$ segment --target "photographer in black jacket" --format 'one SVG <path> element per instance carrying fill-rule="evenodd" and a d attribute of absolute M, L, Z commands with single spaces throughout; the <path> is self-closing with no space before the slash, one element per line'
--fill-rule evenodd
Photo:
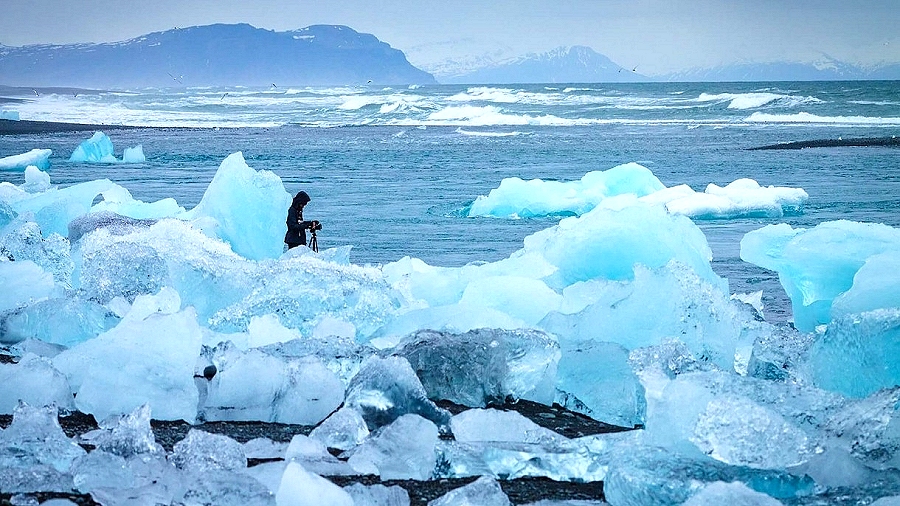
<path fill-rule="evenodd" d="M 293 199 L 291 205 L 288 210 L 286 223 L 287 225 L 287 232 L 285 236 L 284 241 L 289 249 L 306 244 L 306 230 L 308 229 L 313 231 L 321 229 L 321 225 L 317 220 L 307 221 L 303 221 L 303 208 L 311 200 L 308 194 L 303 191 L 299 191 Z"/>

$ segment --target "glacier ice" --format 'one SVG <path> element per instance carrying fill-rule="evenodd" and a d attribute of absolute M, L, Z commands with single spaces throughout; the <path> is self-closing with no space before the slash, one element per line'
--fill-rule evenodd
<path fill-rule="evenodd" d="M 66 375 L 75 394 L 77 409 L 101 419 L 111 415 L 125 414 L 148 402 L 159 419 L 194 421 L 197 415 L 198 393 L 192 378 L 195 364 L 200 354 L 202 335 L 195 312 L 191 307 L 178 312 L 178 294 L 164 288 L 159 295 L 139 297 L 131 311 L 117 326 L 95 338 L 79 344 L 54 357 L 52 364 Z"/>
<path fill-rule="evenodd" d="M 626 506 L 680 505 L 702 491 L 705 486 L 717 482 L 739 482 L 757 492 L 778 499 L 792 499 L 813 494 L 815 483 L 807 476 L 797 476 L 784 471 L 754 469 L 717 463 L 699 458 L 689 458 L 651 447 L 637 448 L 631 447 L 621 457 L 613 460 L 604 484 L 604 493 L 609 504 Z"/>
<path fill-rule="evenodd" d="M 46 170 L 50 167 L 50 163 L 49 158 L 52 153 L 51 149 L 31 149 L 33 150 L 21 154 L 8 156 L 0 158 L 0 170 L 24 170 L 29 166 L 34 166 L 39 169 Z"/>
<path fill-rule="evenodd" d="M 285 359 L 267 354 L 257 349 L 242 352 L 229 343 L 225 343 L 212 351 L 212 359 L 218 371 L 211 381 L 203 412 L 205 419 L 211 421 L 231 420 L 236 421 L 257 420 L 275 422 L 314 425 L 323 420 L 343 402 L 344 386 L 338 377 L 317 359 L 311 356 L 295 359 Z"/>
<path fill-rule="evenodd" d="M 5 288 L 0 294 L 0 311 L 7 311 L 26 306 L 31 303 L 54 296 L 58 296 L 61 291 L 56 284 L 52 275 L 30 260 L 20 261 L 0 261 L 0 283 Z M 15 341 L 16 337 L 9 340 Z"/>
<path fill-rule="evenodd" d="M 391 352 L 406 359 L 411 365 L 431 399 L 441 399 L 472 407 L 482 407 L 492 402 L 503 402 L 506 398 L 531 400 L 548 404 L 552 403 L 556 378 L 556 365 L 559 359 L 559 346 L 551 335 L 535 330 L 503 330 L 479 329 L 460 334 L 422 330 L 405 337 Z"/>
<path fill-rule="evenodd" d="M 247 460 L 242 445 L 230 437 L 220 434 L 213 434 L 200 430 L 191 428 L 184 438 L 174 445 L 170 461 L 180 469 L 195 473 L 203 473 L 213 470 L 222 470 L 233 471 L 242 469 L 247 466 Z"/>
<path fill-rule="evenodd" d="M 753 490 L 740 482 L 729 483 L 718 481 L 706 485 L 697 493 L 684 502 L 684 506 L 718 506 L 726 503 L 732 506 L 780 506 L 781 502 L 765 494 Z"/>
<path fill-rule="evenodd" d="M 763 187 L 755 180 L 744 178 L 736 180 L 723 187 L 710 183 L 702 194 L 685 185 L 666 188 L 650 170 L 639 164 L 632 162 L 603 171 L 588 172 L 578 181 L 562 182 L 537 179 L 526 181 L 516 177 L 503 179 L 499 187 L 491 190 L 487 196 L 479 196 L 466 210 L 467 217 L 484 216 L 507 218 L 527 218 L 543 216 L 579 216 L 595 208 L 608 198 L 627 194 L 634 195 L 644 202 L 662 205 L 671 213 L 698 219 L 708 219 L 763 216 L 776 217 L 799 213 L 809 196 L 803 189 L 771 186 Z"/>
<path fill-rule="evenodd" d="M 427 393 L 407 360 L 401 357 L 391 357 L 383 358 L 372 356 L 364 362 L 361 368 L 350 384 L 347 389 L 344 405 L 358 411 L 362 416 L 370 430 L 390 424 L 402 416 L 409 414 L 417 414 L 442 427 L 446 427 L 450 419 L 450 413 L 435 405 L 428 397 Z"/>
<path fill-rule="evenodd" d="M 143 404 L 127 414 L 109 417 L 100 421 L 98 429 L 87 433 L 81 436 L 81 440 L 86 443 L 95 446 L 98 450 L 127 459 L 135 457 L 158 457 L 166 455 L 164 449 L 156 441 L 151 428 L 151 410 L 149 404 Z"/>
<path fill-rule="evenodd" d="M 359 446 L 349 451 L 348 463 L 358 472 L 366 474 L 377 474 L 384 480 L 402 479 L 429 480 L 434 473 L 437 460 L 436 449 L 438 442 L 438 426 L 416 414 L 405 414 L 371 435 Z"/>
<path fill-rule="evenodd" d="M 865 299 L 855 303 L 850 302 L 855 296 L 851 293 L 842 302 L 845 309 L 870 310 L 897 307 L 897 302 L 891 289 L 885 291 L 881 268 L 891 265 L 890 257 L 881 259 L 873 258 L 880 254 L 895 253 L 900 249 L 900 231 L 884 224 L 862 223 L 841 220 L 822 223 L 811 229 L 793 228 L 786 224 L 772 225 L 747 233 L 741 241 L 741 259 L 777 272 L 781 283 L 791 300 L 795 326 L 801 331 L 812 332 L 817 325 L 828 324 L 832 319 L 832 305 L 836 298 L 849 291 L 856 285 L 856 292 L 866 293 Z M 868 286 L 856 284 L 856 275 L 871 257 L 875 265 L 869 269 L 878 269 L 873 276 L 868 268 L 858 280 Z"/>
<path fill-rule="evenodd" d="M 823 331 L 817 334 L 807 353 L 805 366 L 817 386 L 853 397 L 866 397 L 883 388 L 890 388 L 900 383 L 900 365 L 895 358 L 900 349 L 900 307 L 872 311 L 836 318 Z"/>
<path fill-rule="evenodd" d="M 277 506 L 315 506 L 326 504 L 337 506 L 354 506 L 353 498 L 341 488 L 321 476 L 307 471 L 299 464 L 291 461 L 286 467 L 275 497 Z"/>
<path fill-rule="evenodd" d="M 350 485 L 343 488 L 353 499 L 354 506 L 410 506 L 410 501 L 409 494 L 404 488 L 397 486 L 386 486 L 378 484 L 368 486 L 358 483 Z"/>
<path fill-rule="evenodd" d="M 49 174 L 41 170 L 37 167 L 33 165 L 30 165 L 25 168 L 25 183 L 20 187 L 28 193 L 37 193 L 49 190 L 51 187 Z"/>
<path fill-rule="evenodd" d="M 358 474 L 348 463 L 340 460 L 329 453 L 325 445 L 316 439 L 300 434 L 293 436 L 284 456 L 285 460 L 301 464 L 307 471 L 324 476 L 354 475 Z"/>
<path fill-rule="evenodd" d="M 629 366 L 629 351 L 617 343 L 587 341 L 580 343 L 567 343 L 562 346 L 562 352 L 558 367 L 557 391 L 556 400 L 560 405 L 610 424 L 627 427 L 643 425 L 646 411 L 644 388 Z"/>
<path fill-rule="evenodd" d="M 437 448 L 438 458 L 436 473 L 438 477 L 455 478 L 486 475 L 506 480 L 528 477 L 543 477 L 558 481 L 593 482 L 605 480 L 612 458 L 616 455 L 617 447 L 635 445 L 639 440 L 640 432 L 622 432 L 570 439 L 559 437 L 555 439 L 543 438 L 538 442 L 496 441 L 440 441 Z"/>
<path fill-rule="evenodd" d="M 487 476 L 483 476 L 469 484 L 455 489 L 436 499 L 428 503 L 429 506 L 453 506 L 462 505 L 499 506 L 509 506 L 511 503 L 508 497 L 502 490 L 496 479 Z"/>
<path fill-rule="evenodd" d="M 0 230 L 0 252 L 8 258 L 15 261 L 31 260 L 52 274 L 55 281 L 66 287 L 70 286 L 74 265 L 70 252 L 70 243 L 60 235 L 54 233 L 44 237 L 37 223 L 28 219 L 27 213 L 12 221 L 5 227 Z"/>
<path fill-rule="evenodd" d="M 115 163 L 119 162 L 132 163 L 143 163 L 145 160 L 141 144 L 132 148 L 126 148 L 122 159 L 120 160 L 115 157 L 112 142 L 108 135 L 98 130 L 88 139 L 80 143 L 78 147 L 74 150 L 69 159 L 70 162 L 82 163 L 86 162 L 95 163 Z"/>
<path fill-rule="evenodd" d="M 48 359 L 31 354 L 25 354 L 17 364 L 0 364 L 0 384 L 4 385 L 0 393 L 0 413 L 7 414 L 13 414 L 21 400 L 32 406 L 54 405 L 63 410 L 71 410 L 75 408 L 73 396 L 65 376 L 54 368 Z"/>
<path fill-rule="evenodd" d="M 349 450 L 360 444 L 370 433 L 365 421 L 357 410 L 346 407 L 341 407 L 311 431 L 309 437 L 319 441 L 327 447 L 342 450 Z"/>
<path fill-rule="evenodd" d="M 69 297 L 55 297 L 41 300 L 7 312 L 0 315 L 0 342 L 12 343 L 30 339 L 39 339 L 45 343 L 70 347 L 93 338 L 115 327 L 120 319 L 110 310 L 94 301 L 79 295 Z"/>
<path fill-rule="evenodd" d="M 256 171 L 247 165 L 242 155 L 238 152 L 228 156 L 220 166 L 198 205 L 183 216 L 187 219 L 201 222 L 204 229 L 212 229 L 218 237 L 230 244 L 235 252 L 249 259 L 256 260 L 279 257 L 283 249 L 283 240 L 285 231 L 284 216 L 291 202 L 291 197 L 284 188 L 280 178 L 272 172 L 265 170 Z"/>
<path fill-rule="evenodd" d="M 502 411 L 494 409 L 470 409 L 451 417 L 450 427 L 456 441 L 464 443 L 471 442 L 488 441 L 532 443 L 537 444 L 546 443 L 550 444 L 567 439 L 549 429 L 541 427 L 519 413 L 514 411 Z"/>

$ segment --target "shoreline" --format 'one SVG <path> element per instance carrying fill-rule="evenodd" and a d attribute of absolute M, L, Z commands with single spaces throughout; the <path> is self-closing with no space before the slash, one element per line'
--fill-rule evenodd
<path fill-rule="evenodd" d="M 888 137 L 839 139 L 821 139 L 805 141 L 795 141 L 755 147 L 746 150 L 793 150 L 822 147 L 869 147 L 873 146 L 886 147 L 900 147 L 900 138 L 894 136 Z"/>
<path fill-rule="evenodd" d="M 234 127 L 194 127 L 172 126 L 147 126 L 104 124 L 76 123 L 45 121 L 0 119 L 0 136 L 69 132 L 92 131 L 108 131 L 141 129 L 160 130 L 201 130 L 226 129 Z"/>

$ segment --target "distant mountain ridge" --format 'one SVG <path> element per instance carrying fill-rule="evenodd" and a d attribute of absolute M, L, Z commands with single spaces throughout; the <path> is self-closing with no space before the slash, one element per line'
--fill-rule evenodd
<path fill-rule="evenodd" d="M 699 68 L 658 76 L 656 80 L 675 82 L 693 81 L 698 82 L 735 82 L 758 81 L 819 81 L 842 80 L 900 80 L 900 64 L 891 64 L 870 68 L 864 68 L 824 56 L 821 60 L 812 63 L 792 62 L 742 63 L 729 64 L 710 68 Z"/>
<path fill-rule="evenodd" d="M 16 86 L 67 86 L 93 88 L 120 88 L 198 86 L 338 85 L 375 83 L 388 85 L 407 84 L 437 84 L 433 76 L 411 65 L 402 52 L 379 40 L 374 35 L 361 33 L 342 25 L 315 25 L 293 31 L 279 32 L 257 28 L 247 24 L 216 24 L 156 32 L 122 42 L 97 44 L 35 45 L 19 47 L 0 46 L 0 84 Z"/>
<path fill-rule="evenodd" d="M 544 53 L 533 53 L 501 62 L 463 74 L 452 76 L 441 76 L 440 82 L 450 84 L 504 84 L 527 83 L 578 83 L 601 82 L 632 82 L 653 80 L 636 72 L 636 69 L 626 69 L 603 55 L 586 46 L 563 46 Z"/>

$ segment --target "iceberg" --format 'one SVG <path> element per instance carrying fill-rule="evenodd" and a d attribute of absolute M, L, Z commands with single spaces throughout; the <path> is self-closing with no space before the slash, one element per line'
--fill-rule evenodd
<path fill-rule="evenodd" d="M 111 415 L 127 414 L 145 403 L 149 404 L 159 419 L 194 421 L 196 417 L 199 395 L 192 379 L 195 364 L 200 354 L 202 336 L 196 317 L 196 312 L 191 308 L 179 311 L 180 302 L 177 294 L 165 288 L 157 296 L 144 296 L 137 298 L 131 310 L 116 327 L 95 338 L 76 345 L 53 358 L 53 365 L 65 374 L 76 396 L 76 406 L 80 411 L 91 414 L 101 420 Z"/>
<path fill-rule="evenodd" d="M 20 115 L 18 111 L 14 110 L 0 109 L 0 120 L 19 121 L 20 119 Z"/>
<path fill-rule="evenodd" d="M 838 306 L 842 311 L 869 310 L 897 307 L 898 303 L 893 290 L 884 288 L 886 272 L 880 269 L 891 266 L 900 248 L 900 230 L 881 224 L 862 223 L 840 220 L 820 224 L 811 229 L 793 228 L 786 224 L 772 225 L 747 233 L 741 241 L 741 259 L 777 272 L 781 283 L 791 300 L 795 325 L 800 331 L 811 332 L 818 325 L 827 324 L 833 319 L 832 307 L 835 300 L 856 286 L 854 291 L 847 295 Z M 870 258 L 874 264 L 860 276 L 858 285 L 855 277 Z M 855 293 L 867 293 L 861 301 Z M 880 258 L 881 253 L 893 255 Z"/>
<path fill-rule="evenodd" d="M 50 168 L 50 163 L 49 158 L 52 153 L 52 149 L 31 149 L 33 150 L 21 154 L 8 156 L 0 158 L 0 170 L 5 170 L 9 171 L 18 170 L 24 170 L 30 166 L 34 166 L 39 169 L 46 170 Z"/>
<path fill-rule="evenodd" d="M 112 140 L 103 132 L 97 131 L 88 139 L 84 141 L 74 150 L 69 159 L 70 162 L 83 163 L 142 163 L 146 161 L 144 155 L 141 144 L 132 148 L 126 148 L 122 160 L 115 158 Z"/>
<path fill-rule="evenodd" d="M 503 180 L 498 188 L 491 190 L 488 196 L 479 196 L 469 207 L 467 213 L 469 217 L 482 216 L 527 218 L 539 216 L 558 215 L 581 215 L 597 206 L 604 199 L 615 195 L 632 194 L 641 197 L 666 188 L 649 169 L 636 163 L 629 163 L 606 170 L 589 172 L 579 181 L 570 182 L 544 181 L 539 179 L 524 181 L 518 178 L 508 178 Z"/>
<path fill-rule="evenodd" d="M 196 221 L 205 230 L 229 243 L 236 252 L 249 259 L 256 260 L 279 257 L 282 253 L 284 236 L 286 228 L 284 215 L 291 203 L 291 197 L 285 189 L 280 178 L 272 172 L 265 170 L 256 171 L 248 166 L 240 152 L 230 155 L 223 161 L 199 203 L 194 209 L 185 213 L 182 218 Z"/>
<path fill-rule="evenodd" d="M 634 195 L 644 202 L 663 206 L 668 212 L 696 219 L 725 219 L 741 217 L 758 217 L 779 218 L 786 215 L 799 214 L 808 198 L 807 192 L 799 188 L 761 186 L 757 181 L 747 178 L 738 179 L 723 187 L 710 183 L 703 192 L 698 192 L 686 185 L 666 188 L 647 167 L 632 162 L 614 167 L 605 171 L 593 171 L 584 175 L 580 181 L 562 182 L 537 179 L 526 181 L 516 178 L 503 179 L 498 188 L 491 190 L 487 196 L 480 196 L 463 211 L 470 217 L 528 218 L 547 216 L 580 216 L 595 208 L 605 200 L 620 195 Z"/>

